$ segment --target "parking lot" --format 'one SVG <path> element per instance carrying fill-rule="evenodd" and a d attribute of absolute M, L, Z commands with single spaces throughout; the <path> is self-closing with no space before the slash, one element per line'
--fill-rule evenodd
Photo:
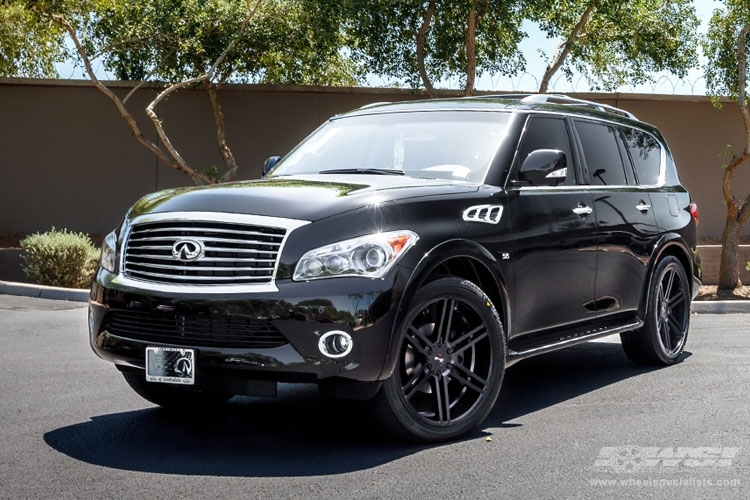
<path fill-rule="evenodd" d="M 666 369 L 646 369 L 630 364 L 615 337 L 524 361 L 508 369 L 501 398 L 481 430 L 457 442 L 424 447 L 392 440 L 373 427 L 365 405 L 321 400 L 315 387 L 281 385 L 277 399 L 234 398 L 225 409 L 209 415 L 165 413 L 137 397 L 111 365 L 95 357 L 87 343 L 85 304 L 0 294 L 0 498 L 391 498 L 750 498 L 750 406 L 747 395 L 750 384 L 750 314 L 694 314 L 684 362 Z"/>

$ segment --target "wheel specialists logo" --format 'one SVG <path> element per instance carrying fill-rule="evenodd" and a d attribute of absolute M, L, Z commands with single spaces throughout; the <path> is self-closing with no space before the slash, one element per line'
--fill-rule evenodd
<path fill-rule="evenodd" d="M 731 467 L 734 460 L 740 449 L 735 447 L 670 447 L 662 448 L 656 447 L 622 446 L 620 447 L 606 447 L 601 449 L 599 455 L 595 461 L 594 467 L 606 468 L 618 473 L 627 473 L 642 472 L 656 468 L 668 468 L 673 469 L 679 467 L 693 468 L 708 467 Z"/>

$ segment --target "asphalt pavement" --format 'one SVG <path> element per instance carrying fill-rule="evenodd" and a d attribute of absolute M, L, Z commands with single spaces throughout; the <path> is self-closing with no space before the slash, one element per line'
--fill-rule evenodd
<path fill-rule="evenodd" d="M 114 367 L 96 357 L 88 346 L 86 303 L 0 294 L 0 498 L 319 498 L 329 500 L 360 498 L 438 499 L 555 498 L 750 498 L 750 408 L 746 391 L 750 384 L 750 314 L 694 314 L 685 356 L 680 364 L 660 370 L 633 366 L 623 354 L 616 336 L 523 361 L 508 369 L 499 402 L 481 429 L 459 441 L 426 447 L 392 440 L 373 425 L 366 405 L 323 400 L 312 385 L 282 385 L 276 398 L 235 398 L 218 411 L 171 414 L 148 404 L 132 392 Z"/>

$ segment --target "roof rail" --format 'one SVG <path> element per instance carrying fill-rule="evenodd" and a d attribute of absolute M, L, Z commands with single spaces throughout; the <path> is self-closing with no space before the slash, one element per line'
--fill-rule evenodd
<path fill-rule="evenodd" d="M 378 101 L 380 102 L 375 102 L 369 103 L 364 105 L 357 109 L 365 109 L 386 104 L 391 104 L 391 102 L 387 101 Z"/>
<path fill-rule="evenodd" d="M 632 119 L 637 120 L 636 116 L 625 110 L 616 107 L 581 99 L 575 98 L 560 94 L 501 94 L 497 95 L 492 95 L 476 96 L 476 98 L 492 98 L 517 99 L 526 104 L 543 104 L 547 103 L 588 107 L 598 111 L 612 113 Z"/>

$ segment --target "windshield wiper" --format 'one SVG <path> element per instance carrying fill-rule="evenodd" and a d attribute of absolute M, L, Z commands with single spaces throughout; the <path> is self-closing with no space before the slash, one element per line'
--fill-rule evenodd
<path fill-rule="evenodd" d="M 357 174 L 380 175 L 405 175 L 402 170 L 390 169 L 368 168 L 354 168 L 350 169 L 335 169 L 320 171 L 319 174 Z"/>

